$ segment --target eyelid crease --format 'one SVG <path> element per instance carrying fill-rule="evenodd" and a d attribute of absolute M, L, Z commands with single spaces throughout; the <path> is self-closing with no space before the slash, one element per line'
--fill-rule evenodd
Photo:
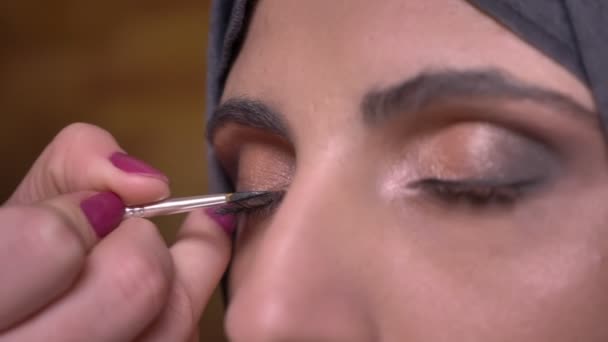
<path fill-rule="evenodd" d="M 547 120 L 552 117 L 564 119 L 545 109 L 534 104 L 491 102 L 480 100 L 475 103 L 457 102 L 448 102 L 431 106 L 424 111 L 412 114 L 410 119 L 414 121 L 408 125 L 407 135 L 413 137 L 424 135 L 461 124 L 482 124 L 505 130 L 512 134 L 540 144 L 548 150 L 554 152 L 563 151 L 563 141 L 581 140 L 579 125 L 565 125 L 566 121 L 554 120 Z M 534 116 L 528 114 L 535 112 Z"/>

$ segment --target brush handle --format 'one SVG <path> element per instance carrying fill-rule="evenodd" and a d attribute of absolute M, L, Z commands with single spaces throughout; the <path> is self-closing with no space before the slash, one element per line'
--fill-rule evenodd
<path fill-rule="evenodd" d="M 126 207 L 123 219 L 134 217 L 148 218 L 152 217 L 176 214 L 188 212 L 198 208 L 215 206 L 227 203 L 230 199 L 230 194 L 222 194 L 218 195 L 210 195 L 170 199 L 146 205 Z"/>

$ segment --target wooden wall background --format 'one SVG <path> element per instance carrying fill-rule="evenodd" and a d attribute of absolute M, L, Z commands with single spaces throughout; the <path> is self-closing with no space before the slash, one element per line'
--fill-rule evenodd
<path fill-rule="evenodd" d="M 44 0 L 14 0 L 0 2 L 0 99 L 2 123 L 0 138 L 0 200 L 6 199 L 43 148 L 62 127 L 76 121 L 93 123 L 109 130 L 129 153 L 144 159 L 165 172 L 172 180 L 173 195 L 194 195 L 206 192 L 204 130 L 205 56 L 208 25 L 209 0 L 140 1 Z M 216 294 L 201 323 L 203 341 L 222 341 L 222 305 Z M 170 218 L 157 221 L 169 240 L 182 218 Z"/>

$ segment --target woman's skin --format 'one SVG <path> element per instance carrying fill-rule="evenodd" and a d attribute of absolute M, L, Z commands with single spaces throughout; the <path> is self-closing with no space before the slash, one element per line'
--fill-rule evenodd
<path fill-rule="evenodd" d="M 241 213 L 229 282 L 230 303 L 226 322 L 227 334 L 235 341 L 607 341 L 608 331 L 603 319 L 608 313 L 608 276 L 604 266 L 608 251 L 605 227 L 608 194 L 605 144 L 589 90 L 571 74 L 464 1 L 320 1 L 261 0 L 241 52 L 229 76 L 220 108 L 208 129 L 218 156 L 239 190 L 284 190 L 281 202 Z M 228 262 L 231 242 L 221 229 L 231 218 L 195 212 L 187 219 L 175 244 L 167 248 L 154 225 L 139 218 L 120 222 L 120 206 L 99 207 L 101 197 L 132 205 L 168 197 L 167 177 L 125 154 L 110 134 L 92 125 L 76 124 L 65 128 L 47 147 L 11 198 L 1 206 L 0 273 L 0 341 L 197 341 L 197 321 Z"/>
<path fill-rule="evenodd" d="M 239 190 L 286 190 L 282 202 L 271 208 L 242 214 L 230 274 L 226 331 L 232 341 L 608 341 L 608 269 L 604 263 L 608 255 L 607 219 L 608 179 L 605 144 L 589 90 L 572 74 L 465 1 L 450 0 L 314 1 L 260 0 L 252 18 L 248 35 L 229 75 L 220 107 L 209 129 L 218 156 Z"/>
<path fill-rule="evenodd" d="M 198 341 L 198 321 L 206 303 L 224 271 L 229 259 L 230 241 L 218 223 L 200 211 L 191 214 L 179 232 L 177 242 L 168 248 L 154 225 L 145 219 L 128 219 L 117 227 L 115 222 L 120 221 L 122 205 L 110 191 L 114 192 L 127 204 L 146 203 L 167 197 L 169 193 L 167 178 L 158 171 L 140 161 L 126 155 L 109 133 L 91 125 L 73 124 L 62 131 L 46 148 L 16 191 L 0 209 L 2 237 L 0 241 L 0 341 L 94 341 Z"/>

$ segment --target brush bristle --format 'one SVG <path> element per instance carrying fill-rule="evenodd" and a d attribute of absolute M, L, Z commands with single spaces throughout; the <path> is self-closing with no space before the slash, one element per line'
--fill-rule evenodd
<path fill-rule="evenodd" d="M 258 197 L 264 196 L 270 193 L 272 193 L 268 191 L 252 191 L 248 192 L 239 192 L 231 194 L 229 203 L 233 203 L 252 199 Z"/>
<path fill-rule="evenodd" d="M 244 210 L 251 210 L 269 205 L 271 203 L 280 200 L 284 193 L 283 191 L 253 191 L 251 192 L 245 192 L 233 193 L 230 198 L 230 200 L 226 205 L 218 207 L 215 212 L 221 215 L 238 213 Z"/>

